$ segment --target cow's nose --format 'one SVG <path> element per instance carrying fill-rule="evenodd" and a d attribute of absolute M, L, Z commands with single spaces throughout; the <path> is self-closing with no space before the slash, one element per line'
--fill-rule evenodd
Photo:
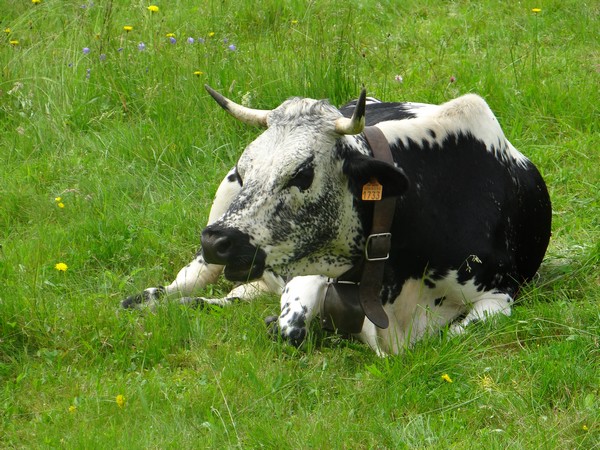
<path fill-rule="evenodd" d="M 251 243 L 249 235 L 235 228 L 224 227 L 216 222 L 204 229 L 201 236 L 202 252 L 205 262 L 212 264 L 216 264 L 226 266 L 224 272 L 225 277 L 232 281 L 245 281 L 260 278 L 264 272 L 266 256 L 265 252 Z"/>
<path fill-rule="evenodd" d="M 201 241 L 203 257 L 207 263 L 215 264 L 226 265 L 232 256 L 232 252 L 234 248 L 234 236 L 225 229 L 212 229 L 209 227 L 202 232 Z"/>

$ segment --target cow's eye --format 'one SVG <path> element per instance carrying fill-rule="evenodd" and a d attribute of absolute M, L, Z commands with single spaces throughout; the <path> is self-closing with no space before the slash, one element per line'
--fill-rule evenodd
<path fill-rule="evenodd" d="M 307 190 L 311 185 L 313 181 L 314 177 L 314 169 L 312 165 L 300 168 L 292 177 L 287 184 L 287 188 L 294 186 L 303 191 Z"/>

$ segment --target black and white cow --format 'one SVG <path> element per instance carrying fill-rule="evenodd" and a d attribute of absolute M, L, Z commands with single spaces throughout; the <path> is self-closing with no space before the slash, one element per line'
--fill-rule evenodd
<path fill-rule="evenodd" d="M 292 97 L 274 110 L 253 110 L 234 103 L 207 87 L 210 93 L 228 113 L 247 123 L 267 129 L 245 149 L 236 166 L 228 173 L 218 189 L 207 226 L 202 233 L 202 252 L 166 287 L 151 288 L 122 302 L 124 307 L 155 303 L 160 297 L 177 293 L 183 302 L 228 304 L 232 298 L 249 299 L 264 291 L 281 293 L 281 313 L 276 322 L 278 333 L 297 345 L 305 338 L 308 325 L 321 309 L 329 279 L 342 275 L 361 260 L 373 213 L 373 202 L 361 201 L 361 186 L 375 178 L 383 185 L 383 196 L 398 196 L 392 230 L 392 242 L 380 295 L 390 326 L 382 330 L 365 318 L 359 338 L 380 354 L 397 353 L 405 346 L 448 325 L 452 333 L 460 333 L 468 323 L 499 314 L 509 315 L 520 285 L 535 276 L 550 239 L 551 205 L 546 186 L 536 167 L 506 139 L 494 115 L 483 99 L 471 93 L 440 105 L 382 102 L 364 97 L 338 110 L 326 101 Z M 393 155 L 394 165 L 375 160 L 362 132 L 365 125 L 376 125 L 386 137 Z M 221 300 L 189 297 L 217 279 L 223 269 L 226 278 L 242 283 Z"/>

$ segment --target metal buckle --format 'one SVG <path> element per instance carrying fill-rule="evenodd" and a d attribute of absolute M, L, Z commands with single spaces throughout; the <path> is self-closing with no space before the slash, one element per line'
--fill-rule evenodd
<path fill-rule="evenodd" d="M 391 244 L 391 233 L 382 233 L 372 234 L 368 236 L 365 246 L 365 257 L 367 261 L 381 261 L 389 259 L 389 251 Z M 380 257 L 382 256 L 372 257 L 369 255 L 369 251 L 370 245 L 373 240 L 383 239 L 387 240 L 384 243 L 387 252 L 386 256 Z"/>

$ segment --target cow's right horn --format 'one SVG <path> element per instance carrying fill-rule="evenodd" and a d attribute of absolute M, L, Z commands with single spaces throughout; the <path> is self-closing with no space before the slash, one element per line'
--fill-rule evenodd
<path fill-rule="evenodd" d="M 205 88 L 208 92 L 224 110 L 237 119 L 247 124 L 266 128 L 268 125 L 267 120 L 271 110 L 262 110 L 249 108 L 238 104 L 228 99 L 218 92 L 214 90 L 209 86 L 205 84 Z"/>
<path fill-rule="evenodd" d="M 365 126 L 366 95 L 366 90 L 363 88 L 357 101 L 353 115 L 350 119 L 343 117 L 336 120 L 335 127 L 336 132 L 343 135 L 355 135 L 361 133 Z"/>

